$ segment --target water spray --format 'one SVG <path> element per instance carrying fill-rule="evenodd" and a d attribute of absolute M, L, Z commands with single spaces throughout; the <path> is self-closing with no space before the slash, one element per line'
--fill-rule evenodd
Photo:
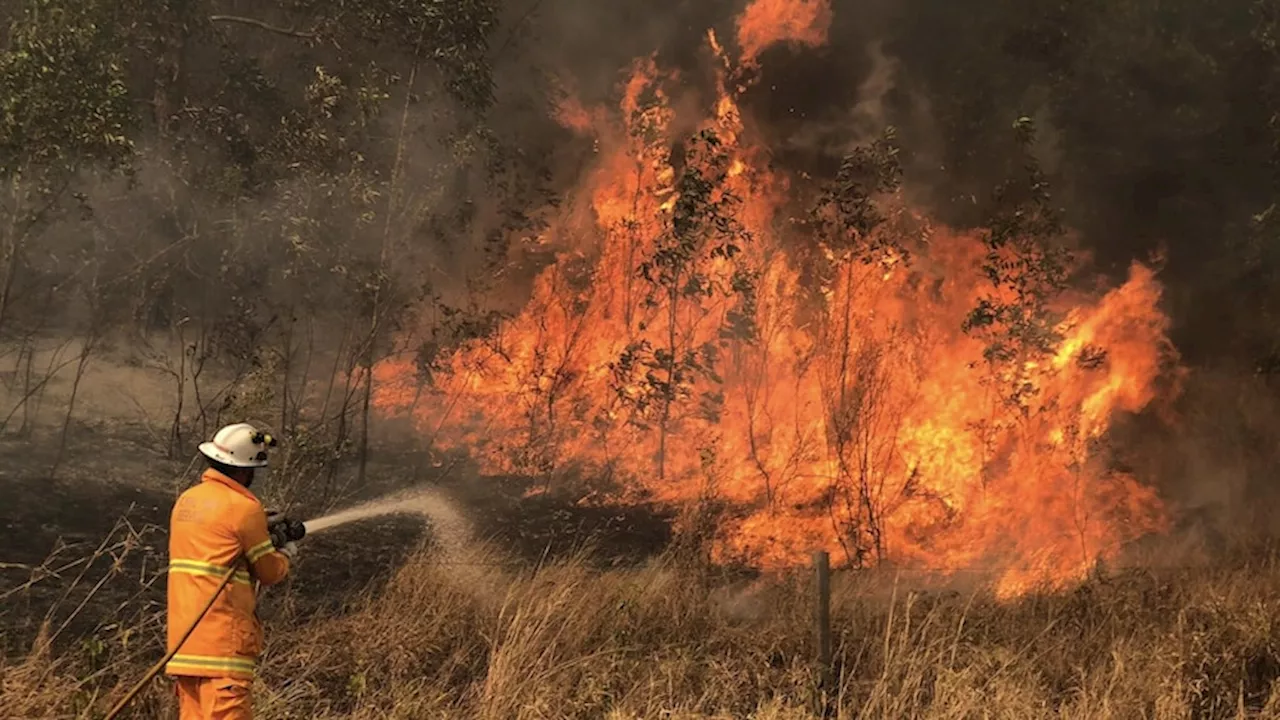
<path fill-rule="evenodd" d="M 434 524 L 457 524 L 456 513 L 451 508 L 451 503 L 442 495 L 431 489 L 418 487 L 406 489 L 396 493 L 371 500 L 355 506 L 333 512 L 324 516 L 307 520 L 304 524 L 306 534 L 314 534 L 353 522 L 381 516 L 401 514 L 416 515 L 430 518 Z"/>
<path fill-rule="evenodd" d="M 356 506 L 304 521 L 295 519 L 273 510 L 267 511 L 268 534 L 275 547 L 282 548 L 289 542 L 296 542 L 310 535 L 363 519 L 394 514 L 411 514 L 430 517 L 447 525 L 457 525 L 456 513 L 450 511 L 447 501 L 426 489 L 411 489 L 396 494 L 373 500 Z"/>

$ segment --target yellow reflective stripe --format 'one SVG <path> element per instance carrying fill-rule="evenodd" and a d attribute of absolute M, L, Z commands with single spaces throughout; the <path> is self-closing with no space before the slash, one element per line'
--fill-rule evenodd
<path fill-rule="evenodd" d="M 205 656 L 177 654 L 166 664 L 166 670 L 213 670 L 236 671 L 254 674 L 256 669 L 256 663 L 254 659 L 235 656 Z"/>
<path fill-rule="evenodd" d="M 214 564 L 200 561 L 179 559 L 169 561 L 169 572 L 174 573 L 221 578 L 225 576 L 228 568 Z M 232 581 L 251 585 L 251 578 L 248 572 L 244 570 L 237 570 Z"/>
<path fill-rule="evenodd" d="M 230 569 L 230 567 L 202 561 L 187 559 L 171 559 L 169 565 L 171 568 L 178 567 L 183 567 L 198 570 L 206 571 L 215 575 L 223 575 Z"/>
<path fill-rule="evenodd" d="M 203 570 L 190 568 L 176 567 L 169 567 L 170 574 L 181 574 L 210 577 L 221 579 L 225 573 L 215 573 Z M 247 585 L 252 585 L 252 580 L 248 573 L 244 571 L 237 571 L 231 582 Z"/>
<path fill-rule="evenodd" d="M 246 556 L 251 563 L 255 562 L 262 557 L 274 549 L 272 542 L 268 539 L 254 546 L 247 551 Z"/>

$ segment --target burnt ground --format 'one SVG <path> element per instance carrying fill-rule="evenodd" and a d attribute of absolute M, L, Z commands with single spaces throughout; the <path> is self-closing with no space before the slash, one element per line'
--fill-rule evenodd
<path fill-rule="evenodd" d="M 167 518 L 175 494 L 197 476 L 201 466 L 162 458 L 148 448 L 148 440 L 124 429 L 75 427 L 53 478 L 55 443 L 48 439 L 0 440 L 0 596 L 0 650 L 10 657 L 27 653 L 42 621 L 48 619 L 52 630 L 65 624 L 54 645 L 75 644 L 114 622 L 129 622 L 163 607 Z M 587 507 L 551 494 L 524 498 L 531 483 L 517 478 L 482 478 L 454 463 L 447 473 L 407 471 L 420 465 L 405 450 L 384 453 L 370 461 L 369 485 L 340 504 L 344 507 L 420 481 L 448 490 L 472 525 L 477 539 L 495 544 L 517 567 L 579 552 L 585 545 L 600 564 L 633 564 L 662 549 L 669 538 L 669 518 L 645 507 Z M 305 540 L 296 571 L 284 587 L 265 592 L 261 610 L 268 623 L 275 613 L 338 614 L 358 598 L 375 592 L 430 534 L 429 523 L 415 516 L 388 516 L 352 523 Z M 86 563 L 100 546 L 105 549 L 96 560 Z"/>

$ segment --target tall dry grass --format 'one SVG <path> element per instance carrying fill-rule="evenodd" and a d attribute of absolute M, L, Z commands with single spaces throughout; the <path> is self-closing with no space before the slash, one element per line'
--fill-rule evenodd
<path fill-rule="evenodd" d="M 257 703 L 261 719 L 508 718 L 754 718 L 774 720 L 829 717 L 848 718 L 1217 718 L 1280 717 L 1280 569 L 1267 557 L 1242 557 L 1222 567 L 1158 572 L 1131 572 L 1093 580 L 1075 591 L 1000 604 L 980 593 L 921 593 L 890 581 L 838 576 L 834 582 L 835 682 L 825 699 L 815 679 L 814 585 L 805 574 L 748 583 L 658 560 L 644 569 L 599 571 L 573 560 L 514 574 L 482 551 L 450 560 L 424 548 L 377 595 L 358 600 L 343 616 L 272 618 Z M 40 643 L 29 656 L 0 665 L 0 709 L 11 718 L 96 718 L 156 659 L 158 626 L 153 623 L 137 632 L 154 638 L 148 646 L 114 636 L 90 663 L 78 649 L 57 653 Z M 161 678 L 141 696 L 131 717 L 169 717 L 171 685 Z"/>

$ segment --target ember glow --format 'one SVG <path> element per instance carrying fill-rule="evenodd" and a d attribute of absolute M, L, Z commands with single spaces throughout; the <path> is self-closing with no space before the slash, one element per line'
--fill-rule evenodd
<path fill-rule="evenodd" d="M 468 342 L 447 357 L 422 391 L 412 362 L 388 361 L 376 368 L 378 408 L 389 414 L 409 412 L 438 447 L 466 450 L 490 472 L 549 476 L 570 471 L 601 479 L 625 495 L 678 504 L 714 498 L 732 509 L 718 536 L 717 555 L 771 569 L 807 562 L 817 548 L 854 567 L 890 562 L 945 573 L 966 569 L 990 572 L 1002 596 L 1070 584 L 1133 539 L 1166 528 L 1166 514 L 1156 494 L 1136 478 L 1108 467 L 1104 441 L 1115 412 L 1137 412 L 1154 399 L 1163 363 L 1171 357 L 1157 279 L 1145 265 L 1133 264 L 1126 283 L 1107 292 L 1056 297 L 1061 340 L 1051 352 L 996 366 L 983 359 L 987 341 L 963 328 L 981 298 L 1001 296 L 982 269 L 988 250 L 980 235 L 955 233 L 915 213 L 894 193 L 883 199 L 886 221 L 858 251 L 795 221 L 802 182 L 768 170 L 724 78 L 701 130 L 715 132 L 712 143 L 674 135 L 670 95 L 680 84 L 649 60 L 636 63 L 616 111 L 565 104 L 562 123 L 597 138 L 599 158 L 570 200 L 591 205 L 589 227 L 568 209 L 541 241 L 562 251 L 540 274 L 527 305 L 491 336 Z M 740 43 L 748 60 L 770 41 L 822 37 L 806 33 L 830 21 L 821 2 L 758 0 L 739 22 Z M 1033 390 L 1026 412 L 1002 401 L 1009 386 Z M 776 8 L 800 8 L 793 22 L 770 21 Z M 707 43 L 726 73 L 731 64 L 711 34 Z M 677 139 L 686 147 L 684 162 L 671 160 Z M 702 214 L 681 201 L 698 195 Z"/>

